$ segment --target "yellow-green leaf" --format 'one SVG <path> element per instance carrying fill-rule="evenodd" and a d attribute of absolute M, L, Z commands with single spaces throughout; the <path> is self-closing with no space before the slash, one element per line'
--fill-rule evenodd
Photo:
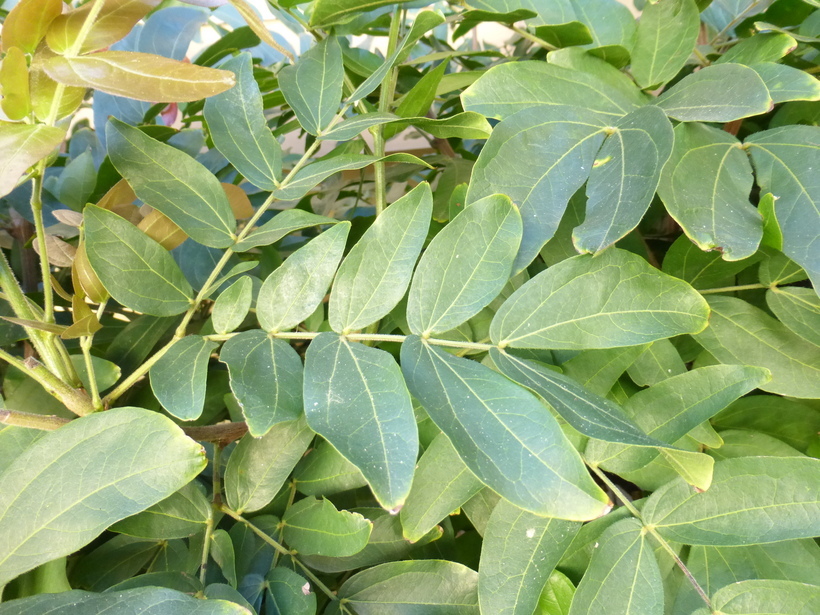
<path fill-rule="evenodd" d="M 0 89 L 3 93 L 2 108 L 8 118 L 14 120 L 20 120 L 26 117 L 31 111 L 28 68 L 25 56 L 19 47 L 13 47 L 8 50 L 0 68 Z"/>
<path fill-rule="evenodd" d="M 52 152 L 62 141 L 65 134 L 64 129 L 43 125 L 19 124 L 0 122 L 0 150 L 3 154 L 0 164 L 0 196 L 4 196 L 14 189 L 18 181 L 28 168 Z"/>
<path fill-rule="evenodd" d="M 18 47 L 27 53 L 33 53 L 39 43 L 45 35 L 50 23 L 61 14 L 63 5 L 62 0 L 20 0 L 9 13 L 3 22 L 2 35 L 2 49 L 7 52 L 12 47 Z"/>

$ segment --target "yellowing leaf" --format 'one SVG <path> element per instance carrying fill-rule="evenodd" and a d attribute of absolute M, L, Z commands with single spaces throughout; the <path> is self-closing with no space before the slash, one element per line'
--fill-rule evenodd
<path fill-rule="evenodd" d="M 58 84 L 46 74 L 43 63 L 55 55 L 45 46 L 41 46 L 32 60 L 29 72 L 29 86 L 32 109 L 38 120 L 45 122 L 49 117 L 53 105 Z M 56 119 L 62 119 L 76 110 L 83 101 L 86 91 L 86 87 L 76 87 L 66 86 L 59 102 Z"/>
<path fill-rule="evenodd" d="M 16 46 L 8 50 L 0 68 L 0 89 L 3 93 L 2 108 L 8 118 L 14 120 L 20 120 L 26 117 L 31 111 L 31 105 L 29 89 L 28 67 L 24 53 Z"/>
<path fill-rule="evenodd" d="M 105 0 L 103 7 L 77 52 L 85 53 L 105 48 L 125 37 L 131 30 L 135 24 L 159 4 L 159 0 Z M 59 54 L 69 50 L 75 42 L 94 4 L 93 2 L 87 2 L 81 6 L 57 17 L 50 25 L 46 34 L 46 41 L 50 48 Z"/>
<path fill-rule="evenodd" d="M 183 243 L 188 236 L 182 229 L 166 216 L 158 210 L 154 209 L 137 224 L 138 228 L 161 245 L 167 250 L 171 250 Z"/>
<path fill-rule="evenodd" d="M 19 124 L 4 122 L 0 124 L 0 149 L 3 153 L 0 163 L 0 196 L 4 196 L 13 190 L 16 186 L 18 181 L 27 169 L 52 152 L 62 141 L 65 134 L 64 129 L 42 125 Z"/>
<path fill-rule="evenodd" d="M 66 85 L 98 89 L 109 94 L 150 102 L 189 102 L 215 95 L 234 86 L 234 76 L 231 72 L 194 65 L 151 54 L 122 51 L 107 51 L 86 56 L 71 58 L 57 56 L 46 61 L 45 70 L 52 79 Z"/>
<path fill-rule="evenodd" d="M 221 185 L 228 199 L 228 201 L 235 218 L 239 220 L 250 218 L 254 213 L 253 207 L 246 193 L 238 186 L 231 184 L 222 182 Z"/>
<path fill-rule="evenodd" d="M 3 23 L 2 36 L 2 49 L 7 52 L 12 47 L 18 47 L 28 53 L 32 53 L 45 35 L 50 23 L 61 14 L 63 4 L 62 0 L 21 0 L 9 13 Z"/>

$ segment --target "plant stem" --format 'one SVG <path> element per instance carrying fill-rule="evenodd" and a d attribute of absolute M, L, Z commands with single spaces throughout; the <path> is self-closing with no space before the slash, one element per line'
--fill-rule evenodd
<path fill-rule="evenodd" d="M 586 462 L 588 466 L 610 489 L 632 515 L 640 521 L 647 533 L 651 534 L 656 541 L 667 551 L 681 570 L 710 610 L 712 610 L 712 603 L 708 596 L 701 586 L 669 543 L 652 527 L 644 524 L 641 514 L 629 499 L 611 479 L 595 465 Z"/>
<path fill-rule="evenodd" d="M 43 321 L 47 323 L 55 323 L 54 312 L 53 290 L 50 283 L 51 273 L 48 258 L 46 238 L 42 212 L 43 168 L 41 164 L 38 172 L 34 175 L 32 183 L 32 191 L 30 202 L 35 224 L 36 237 L 39 253 L 41 274 L 44 298 L 44 314 Z"/>
<path fill-rule="evenodd" d="M 175 336 L 164 346 L 148 359 L 103 398 L 102 403 L 104 408 L 110 408 L 113 403 L 132 386 L 144 376 L 150 369 L 173 346 L 180 338 Z"/>
<path fill-rule="evenodd" d="M 384 162 L 376 162 L 374 166 L 375 198 L 376 217 L 386 208 L 386 175 Z M 397 75 L 396 67 L 391 67 L 381 84 L 378 112 L 388 112 L 393 100 Z M 400 28 L 403 21 L 404 12 L 395 5 L 389 33 L 388 48 L 386 54 L 387 59 L 395 52 L 398 42 Z M 373 127 L 372 132 L 374 139 L 374 155 L 381 157 L 385 157 L 385 143 L 383 125 Z"/>
<path fill-rule="evenodd" d="M 212 514 L 206 522 L 205 536 L 200 561 L 200 572 L 199 576 L 201 584 L 204 586 L 206 581 L 207 571 L 210 552 L 210 546 L 213 533 L 214 522 Z"/>
<path fill-rule="evenodd" d="M 24 361 L 0 349 L 0 358 L 21 371 L 36 381 L 51 395 L 56 398 L 70 410 L 79 416 L 83 416 L 94 411 L 90 399 L 83 391 L 73 388 L 55 375 L 32 356 Z"/>
<path fill-rule="evenodd" d="M 89 383 L 92 403 L 96 411 L 102 409 L 102 404 L 96 379 L 95 371 L 90 350 L 94 336 L 83 336 L 80 341 L 80 345 L 82 351 L 88 379 Z"/>
<path fill-rule="evenodd" d="M 558 48 L 524 29 L 511 24 L 506 26 L 518 34 L 523 38 L 549 51 L 553 51 Z"/>
<path fill-rule="evenodd" d="M 333 592 L 303 563 L 294 555 L 291 555 L 292 561 L 298 565 L 304 573 L 331 601 L 338 602 L 339 600 L 338 596 Z"/>
<path fill-rule="evenodd" d="M 244 524 L 253 532 L 258 535 L 261 539 L 283 555 L 293 555 L 293 553 L 260 529 L 248 520 L 243 517 L 226 506 L 223 505 L 220 509 L 221 511 L 235 520 Z"/>
<path fill-rule="evenodd" d="M 763 284 L 756 283 L 744 285 L 730 286 L 711 289 L 699 290 L 698 292 L 702 295 L 748 290 L 769 288 L 769 286 Z"/>
<path fill-rule="evenodd" d="M 19 427 L 50 431 L 55 430 L 64 425 L 70 422 L 70 420 L 54 415 L 42 415 L 4 409 L 0 409 L 0 423 Z"/>

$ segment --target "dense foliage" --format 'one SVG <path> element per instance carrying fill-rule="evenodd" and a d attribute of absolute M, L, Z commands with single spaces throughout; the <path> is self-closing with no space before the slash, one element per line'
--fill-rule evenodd
<path fill-rule="evenodd" d="M 430 1 L 281 0 L 252 6 L 245 0 L 93 0 L 68 6 L 60 0 L 20 0 L 2 12 L 0 204 L 5 228 L 0 259 L 2 392 L 0 419 L 0 615 L 49 613 L 471 615 L 820 613 L 820 306 L 820 84 L 820 4 L 815 0 L 647 0 L 639 17 L 614 0 Z"/>

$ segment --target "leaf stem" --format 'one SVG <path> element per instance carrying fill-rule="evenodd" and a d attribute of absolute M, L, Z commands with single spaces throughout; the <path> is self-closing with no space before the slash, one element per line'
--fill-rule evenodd
<path fill-rule="evenodd" d="M 283 555 L 293 555 L 293 553 L 241 515 L 224 505 L 220 507 L 220 511 L 237 521 L 245 525 L 265 542 L 271 546 L 277 551 Z"/>
<path fill-rule="evenodd" d="M 22 360 L 0 349 L 0 358 L 21 371 L 36 381 L 51 395 L 56 398 L 71 411 L 80 417 L 94 412 L 90 399 L 84 391 L 73 388 L 55 375 L 41 363 L 33 357 Z"/>
<path fill-rule="evenodd" d="M 70 422 L 70 420 L 54 415 L 42 415 L 4 409 L 0 409 L 0 423 L 13 426 L 50 431 L 55 430 Z"/>
<path fill-rule="evenodd" d="M 731 286 L 709 289 L 699 290 L 698 292 L 702 295 L 731 292 L 747 290 L 762 289 L 771 288 L 767 285 L 754 283 L 743 285 Z"/>
<path fill-rule="evenodd" d="M 374 167 L 375 193 L 375 200 L 376 216 L 380 215 L 386 206 L 386 175 L 384 162 L 375 162 Z M 385 75 L 381 85 L 378 112 L 387 112 L 393 100 L 397 75 L 397 70 L 394 66 Z M 389 59 L 395 51 L 398 44 L 399 32 L 404 19 L 404 11 L 399 9 L 397 4 L 394 9 L 389 32 L 388 48 L 385 56 Z M 381 158 L 385 156 L 385 142 L 382 124 L 371 128 L 374 139 L 374 154 Z"/>
<path fill-rule="evenodd" d="M 292 561 L 298 565 L 309 579 L 332 601 L 337 602 L 339 601 L 338 596 L 323 583 L 309 568 L 294 555 L 291 555 Z"/>
<path fill-rule="evenodd" d="M 36 239 L 39 253 L 41 274 L 44 298 L 44 311 L 43 322 L 54 323 L 54 309 L 53 290 L 50 283 L 51 274 L 42 211 L 43 165 L 41 165 L 37 173 L 33 176 L 30 203 L 35 224 Z"/>
<path fill-rule="evenodd" d="M 595 465 L 586 461 L 587 466 L 595 473 L 601 481 L 605 483 L 631 514 L 641 522 L 644 528 L 670 555 L 689 581 L 710 610 L 712 610 L 712 605 L 711 601 L 706 593 L 692 573 L 688 569 L 671 545 L 652 527 L 644 524 L 641 514 L 629 499 L 611 479 Z"/>
<path fill-rule="evenodd" d="M 518 34 L 523 38 L 549 51 L 553 51 L 558 48 L 524 29 L 509 23 L 507 27 Z"/>

